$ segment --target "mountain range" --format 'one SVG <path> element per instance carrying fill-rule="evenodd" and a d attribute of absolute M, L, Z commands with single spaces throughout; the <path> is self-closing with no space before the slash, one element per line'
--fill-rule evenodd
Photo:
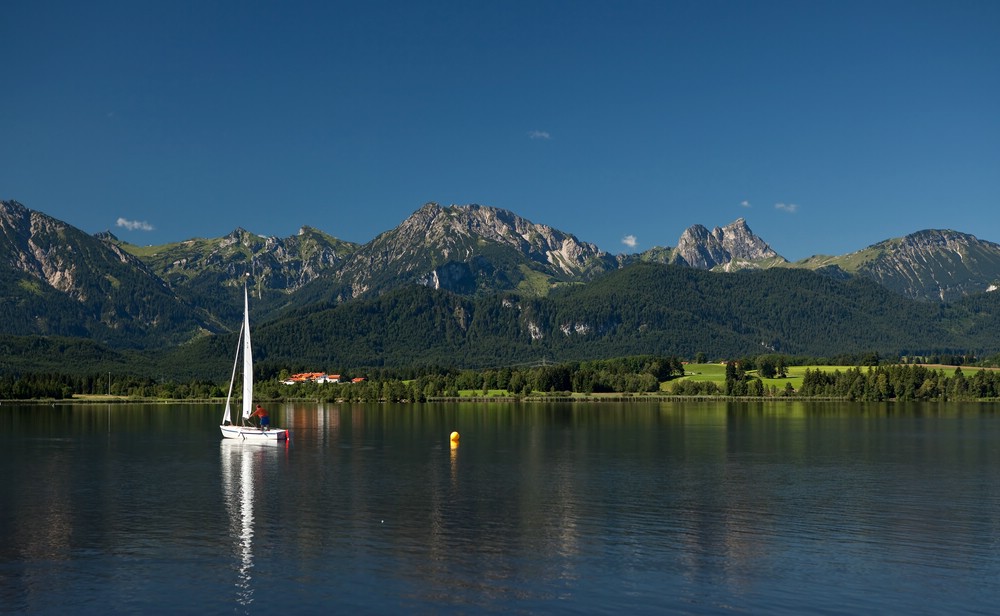
<path fill-rule="evenodd" d="M 224 237 L 140 248 L 105 232 L 92 235 L 12 200 L 0 203 L 0 336 L 18 338 L 6 347 L 23 355 L 24 337 L 39 339 L 47 353 L 52 339 L 83 340 L 111 351 L 191 352 L 204 354 L 239 321 L 240 288 L 246 281 L 253 293 L 253 319 L 272 331 L 271 358 L 311 357 L 315 361 L 387 363 L 394 341 L 407 340 L 406 362 L 420 360 L 420 341 L 409 336 L 420 330 L 428 347 L 449 339 L 467 346 L 450 348 L 439 359 L 480 365 L 491 357 L 563 356 L 580 358 L 610 352 L 732 353 L 768 350 L 812 354 L 870 349 L 886 352 L 944 349 L 1000 350 L 997 335 L 989 331 L 1000 273 L 1000 245 L 952 230 L 923 230 L 839 256 L 814 256 L 795 263 L 785 260 L 740 219 L 711 231 L 699 224 L 686 229 L 674 247 L 657 247 L 636 255 L 612 255 L 568 233 L 531 222 L 507 210 L 479 205 L 447 206 L 427 203 L 395 228 L 360 246 L 306 226 L 289 238 L 264 237 L 239 228 Z M 880 315 L 887 305 L 907 316 L 912 334 Z M 337 328 L 324 338 L 301 328 L 316 319 Z M 395 327 L 392 331 L 357 331 L 370 317 Z M 37 364 L 9 357 L 0 361 L 0 370 Z M 356 350 L 356 355 L 316 351 L 331 343 Z M 471 348 L 470 332 L 493 351 L 486 357 Z M 786 303 L 780 328 L 774 321 L 774 297 Z M 734 298 L 773 314 L 727 307 Z M 622 280 L 649 287 L 624 292 Z M 412 313 L 399 312 L 400 303 L 416 303 Z M 436 324 L 417 322 L 438 312 Z M 648 310 L 648 320 L 627 313 Z M 683 320 L 688 329 L 680 336 L 676 325 Z M 622 331 L 626 323 L 644 333 Z M 632 294 L 632 309 L 621 297 Z M 589 314 L 569 314 L 585 307 Z"/>

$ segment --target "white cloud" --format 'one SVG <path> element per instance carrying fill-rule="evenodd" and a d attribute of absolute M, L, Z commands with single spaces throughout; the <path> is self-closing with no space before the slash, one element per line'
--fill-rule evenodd
<path fill-rule="evenodd" d="M 746 208 L 750 208 L 751 206 L 750 202 L 747 200 L 743 200 L 742 202 L 741 200 L 740 206 Z"/>
<path fill-rule="evenodd" d="M 776 203 L 774 207 L 779 210 L 792 214 L 797 213 L 799 205 L 792 203 L 787 204 L 785 203 Z"/>
<path fill-rule="evenodd" d="M 135 221 L 126 219 L 122 217 L 119 217 L 116 222 L 116 226 L 125 228 L 131 231 L 151 231 L 155 229 L 151 224 L 145 221 Z"/>
<path fill-rule="evenodd" d="M 536 130 L 528 131 L 528 135 L 530 139 L 535 140 L 539 139 L 546 140 L 550 140 L 551 136 L 549 132 L 545 131 Z"/>
<path fill-rule="evenodd" d="M 635 248 L 638 244 L 636 236 L 630 234 L 625 236 L 621 240 L 622 244 L 623 244 L 630 248 Z"/>

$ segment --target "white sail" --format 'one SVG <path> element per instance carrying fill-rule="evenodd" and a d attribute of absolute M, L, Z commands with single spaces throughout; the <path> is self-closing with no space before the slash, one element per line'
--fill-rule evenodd
<path fill-rule="evenodd" d="M 239 363 L 240 347 L 242 345 L 243 331 L 242 327 L 238 338 L 237 351 L 234 360 L 234 364 L 229 389 L 227 395 L 225 408 L 222 423 L 222 425 L 231 425 L 231 399 L 237 370 Z"/>
<path fill-rule="evenodd" d="M 253 389 L 253 363 L 250 332 L 248 308 L 248 295 L 247 288 L 244 286 L 244 316 L 242 336 L 243 336 L 243 387 L 242 416 L 244 420 L 249 418 L 252 411 Z"/>

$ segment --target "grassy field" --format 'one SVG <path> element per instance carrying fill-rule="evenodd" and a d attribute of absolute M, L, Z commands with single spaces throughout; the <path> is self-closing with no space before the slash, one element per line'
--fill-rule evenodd
<path fill-rule="evenodd" d="M 724 389 L 726 365 L 722 364 L 687 364 L 685 376 L 661 384 L 661 391 L 670 391 L 675 383 L 682 380 L 709 381 L 716 383 L 720 389 Z M 786 383 L 791 383 L 793 388 L 798 389 L 801 384 L 803 376 L 806 370 L 827 372 L 844 371 L 856 367 L 840 365 L 836 366 L 823 365 L 791 366 L 786 368 L 787 378 L 760 378 L 765 387 L 773 386 L 783 389 Z M 949 376 L 955 373 L 956 366 L 927 364 L 923 366 L 931 370 L 938 370 Z M 962 371 L 968 376 L 979 370 L 995 370 L 991 368 L 984 368 L 963 366 Z M 757 371 L 753 370 L 747 373 L 753 376 L 757 376 Z M 868 370 L 866 367 L 861 367 L 862 371 Z"/>
<path fill-rule="evenodd" d="M 726 364 L 687 364 L 684 376 L 660 384 L 660 392 L 670 393 L 678 381 L 712 381 L 723 391 L 725 387 Z M 843 372 L 856 367 L 844 365 L 811 365 L 807 366 L 786 366 L 787 377 L 783 378 L 760 378 L 766 388 L 774 387 L 782 391 L 789 383 L 797 391 L 800 387 L 806 370 L 827 372 L 831 373 L 837 371 Z M 492 389 L 485 393 L 481 390 L 459 390 L 458 397 L 479 398 L 495 397 L 499 398 L 512 396 L 507 390 Z M 954 374 L 956 366 L 938 365 L 923 365 L 928 369 L 941 371 L 948 376 Z M 962 370 L 968 376 L 979 370 L 998 370 L 994 368 L 984 368 L 963 366 Z M 572 397 L 586 397 L 619 396 L 623 394 L 591 394 L 573 393 Z M 757 370 L 752 370 L 747 373 L 757 378 Z M 861 371 L 866 371 L 868 367 L 861 367 Z"/>
<path fill-rule="evenodd" d="M 684 376 L 661 384 L 662 391 L 670 391 L 675 383 L 683 380 L 700 381 L 710 381 L 718 385 L 720 389 L 724 389 L 726 366 L 722 364 L 687 364 Z M 851 366 L 790 366 L 786 368 L 787 378 L 760 378 L 765 387 L 773 386 L 782 389 L 789 383 L 796 389 L 800 387 L 805 370 L 820 370 L 825 372 L 844 371 Z M 758 376 L 754 369 L 748 373 L 753 376 Z"/>

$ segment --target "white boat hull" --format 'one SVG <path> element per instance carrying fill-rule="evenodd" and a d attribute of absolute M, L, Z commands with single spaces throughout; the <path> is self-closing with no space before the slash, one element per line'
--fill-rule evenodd
<path fill-rule="evenodd" d="M 272 428 L 265 430 L 249 426 L 225 425 L 221 425 L 220 428 L 224 438 L 237 439 L 258 442 L 262 442 L 283 441 L 288 439 L 288 429 Z"/>

